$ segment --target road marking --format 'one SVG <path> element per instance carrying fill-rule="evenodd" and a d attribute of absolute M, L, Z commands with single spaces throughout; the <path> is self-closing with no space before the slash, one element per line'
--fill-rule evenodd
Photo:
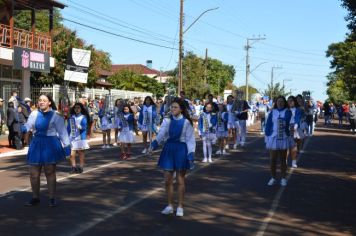
<path fill-rule="evenodd" d="M 281 197 L 284 192 L 286 188 L 281 186 L 276 194 L 274 198 L 270 209 L 267 215 L 262 222 L 261 226 L 260 226 L 258 231 L 256 234 L 256 236 L 263 236 L 277 209 L 278 208 Z M 303 148 L 304 150 L 301 151 L 298 158 L 298 161 L 300 161 L 304 153 L 305 154 L 306 153 L 305 149 L 306 149 L 309 143 L 311 137 L 309 137 L 306 141 Z M 293 168 L 291 168 L 291 169 L 286 179 L 287 179 L 287 183 L 288 183 L 295 169 Z"/>
<path fill-rule="evenodd" d="M 132 207 L 146 199 L 159 192 L 164 190 L 164 184 L 163 186 L 164 180 L 162 183 L 162 187 L 158 187 L 142 195 L 142 197 L 135 200 L 125 205 L 119 207 L 115 210 L 110 213 L 109 211 L 102 216 L 97 217 L 90 221 L 85 224 L 80 224 L 79 228 L 73 231 L 64 233 L 63 235 L 66 236 L 68 235 L 73 236 L 79 235 L 90 229 L 103 222 L 117 214 L 119 214 L 124 211 Z M 198 172 L 199 171 L 212 165 L 213 164 L 207 164 L 203 164 L 188 172 L 186 176 L 186 178 Z M 220 158 L 215 160 L 213 163 L 214 164 L 216 164 L 222 161 L 224 161 L 224 159 Z M 252 141 L 248 143 L 248 145 L 252 144 L 260 140 L 258 137 L 257 139 Z"/>
<path fill-rule="evenodd" d="M 84 175 L 82 174 L 90 173 L 103 168 L 109 167 L 116 164 L 127 162 L 127 160 L 119 160 L 121 161 L 116 161 L 110 162 L 106 164 L 100 165 L 96 167 L 89 169 L 80 174 L 75 174 L 62 177 L 57 179 L 57 182 L 62 182 L 68 179 L 73 178 L 79 175 Z M 11 190 L 5 193 L 0 194 L 0 198 L 10 196 L 18 193 L 27 191 L 31 189 L 31 187 L 26 187 L 28 188 L 25 188 L 17 190 Z M 142 155 L 135 156 L 129 159 L 132 160 L 138 159 L 138 158 L 147 156 L 147 154 L 140 154 Z M 153 152 L 154 153 L 161 151 L 162 150 L 158 150 Z M 41 186 L 45 184 L 45 182 L 41 182 Z"/>

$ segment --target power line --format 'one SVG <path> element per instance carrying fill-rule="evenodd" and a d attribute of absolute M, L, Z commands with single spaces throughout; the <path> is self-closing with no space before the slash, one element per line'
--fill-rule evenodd
<path fill-rule="evenodd" d="M 257 57 L 252 57 L 252 58 L 264 60 L 278 62 L 288 64 L 302 65 L 305 66 L 321 67 L 325 67 L 325 65 L 310 64 L 308 63 L 301 63 L 286 61 L 279 60 L 269 59 Z"/>
<path fill-rule="evenodd" d="M 177 48 L 171 47 L 166 46 L 138 39 L 130 37 L 115 33 L 105 30 L 92 26 L 85 24 L 69 19 L 62 17 L 59 18 L 65 21 L 71 22 L 78 25 L 85 27 L 101 32 L 115 36 L 133 41 L 149 45 L 163 48 L 170 49 L 178 50 Z M 39 10 L 26 4 L 20 0 L 19 3 L 21 3 L 21 5 L 26 7 L 30 9 L 37 10 Z M 52 14 L 52 16 L 56 16 L 54 15 Z"/>
<path fill-rule="evenodd" d="M 160 47 L 162 48 L 178 50 L 177 48 L 171 47 L 166 46 L 150 42 L 145 41 L 138 39 L 137 39 L 130 37 L 125 36 L 120 34 L 114 33 L 95 27 L 85 24 L 75 21 L 65 18 L 61 18 L 65 21 L 71 22 L 94 30 L 108 34 L 119 37 L 127 39 L 133 41 L 149 45 L 154 46 Z"/>
<path fill-rule="evenodd" d="M 77 3 L 74 2 L 70 0 L 66 0 L 68 1 L 80 7 L 82 7 L 81 8 L 71 5 L 68 4 L 68 6 L 72 7 L 72 8 L 82 12 L 102 19 L 113 24 L 118 25 L 125 28 L 144 34 L 150 35 L 151 37 L 158 38 L 163 41 L 165 41 L 171 43 L 172 38 L 166 36 L 152 31 L 147 30 L 137 26 L 133 25 L 114 17 L 110 16 L 106 14 Z M 159 38 L 165 38 L 170 39 L 170 41 L 167 41 Z M 88 11 L 81 9 L 84 8 L 93 12 L 88 12 Z M 159 35 L 160 37 L 155 36 L 153 35 Z M 94 12 L 96 13 L 91 13 Z M 126 24 L 128 25 L 123 25 Z"/>

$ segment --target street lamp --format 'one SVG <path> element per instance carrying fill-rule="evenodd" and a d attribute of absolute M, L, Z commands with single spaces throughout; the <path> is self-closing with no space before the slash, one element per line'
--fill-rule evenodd
<path fill-rule="evenodd" d="M 178 84 L 178 93 L 179 95 L 182 90 L 183 86 L 183 61 L 183 34 L 187 32 L 204 14 L 210 11 L 217 10 L 219 7 L 208 9 L 201 13 L 186 29 L 186 30 L 183 31 L 183 1 L 185 0 L 180 0 L 180 26 L 179 45 L 179 58 Z"/>
<path fill-rule="evenodd" d="M 283 79 L 282 85 L 284 89 L 285 81 L 292 81 L 292 79 Z"/>

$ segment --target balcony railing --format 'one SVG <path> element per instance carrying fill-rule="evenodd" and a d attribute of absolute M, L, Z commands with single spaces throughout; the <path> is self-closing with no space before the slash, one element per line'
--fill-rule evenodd
<path fill-rule="evenodd" d="M 17 46 L 31 49 L 41 51 L 47 52 L 51 55 L 52 43 L 51 38 L 49 35 L 42 33 L 37 32 L 34 34 L 33 32 L 21 29 L 14 28 L 14 35 L 13 46 Z M 0 45 L 3 47 L 11 48 L 10 39 L 10 31 L 11 29 L 9 25 L 0 24 Z"/>

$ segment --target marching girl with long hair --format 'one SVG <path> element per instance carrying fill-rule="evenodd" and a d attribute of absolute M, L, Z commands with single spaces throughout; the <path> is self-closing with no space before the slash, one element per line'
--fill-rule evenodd
<path fill-rule="evenodd" d="M 75 103 L 70 112 L 71 116 L 68 121 L 68 125 L 67 128 L 69 136 L 71 143 L 71 148 L 72 150 L 70 160 L 72 168 L 70 172 L 71 174 L 78 173 L 82 173 L 84 165 L 85 154 L 84 150 L 89 149 L 87 138 L 87 124 L 89 119 L 89 115 L 84 107 L 82 103 Z M 76 154 L 78 153 L 80 164 L 77 168 L 76 164 Z"/>
<path fill-rule="evenodd" d="M 291 141 L 289 151 L 289 155 L 291 156 L 292 162 L 292 168 L 297 168 L 297 147 L 298 143 L 300 143 L 300 128 L 301 111 L 297 102 L 296 97 L 292 96 L 288 96 L 288 102 L 289 108 L 292 114 L 290 121 L 290 129 Z"/>
<path fill-rule="evenodd" d="M 38 104 L 39 109 L 32 111 L 27 122 L 24 126 L 21 127 L 22 132 L 25 133 L 32 130 L 33 134 L 33 138 L 30 144 L 27 156 L 27 162 L 29 165 L 30 179 L 32 190 L 32 199 L 26 203 L 26 206 L 32 206 L 37 205 L 41 202 L 39 197 L 40 189 L 40 177 L 42 168 L 43 168 L 46 176 L 49 195 L 49 206 L 54 208 L 57 204 L 55 199 L 56 195 L 56 163 L 70 156 L 70 142 L 63 117 L 56 112 L 56 106 L 51 96 L 46 94 L 43 94 L 39 97 Z"/>
<path fill-rule="evenodd" d="M 168 205 L 162 210 L 162 214 L 168 215 L 174 213 L 173 202 L 173 197 L 174 189 L 173 185 L 174 171 L 176 174 L 178 185 L 178 206 L 176 210 L 176 215 L 180 217 L 184 215 L 183 207 L 185 188 L 185 179 L 186 171 L 194 167 L 194 156 L 196 144 L 193 125 L 187 109 L 183 100 L 176 98 L 171 105 L 171 113 L 170 117 L 164 119 L 156 138 L 152 143 L 149 151 L 157 148 L 160 143 L 166 140 L 158 162 L 159 167 L 164 170 L 165 179 L 165 183 Z"/>
<path fill-rule="evenodd" d="M 135 137 L 133 133 L 134 131 L 134 116 L 130 106 L 127 104 L 122 106 L 122 110 L 123 111 L 118 114 L 118 126 L 120 133 L 118 139 L 120 143 L 121 147 L 121 158 L 125 160 L 131 157 L 131 144 L 136 142 L 135 141 Z"/>
<path fill-rule="evenodd" d="M 272 111 L 269 114 L 267 120 L 265 133 L 266 135 L 266 147 L 269 151 L 270 157 L 271 178 L 268 183 L 269 186 L 276 184 L 276 176 L 277 160 L 280 159 L 281 177 L 281 186 L 286 186 L 287 184 L 286 176 L 287 168 L 286 160 L 287 156 L 287 151 L 290 147 L 290 121 L 292 113 L 288 108 L 287 102 L 284 96 L 279 96 L 277 98 Z"/>
<path fill-rule="evenodd" d="M 111 128 L 112 130 L 115 126 L 115 119 L 114 108 L 109 105 L 108 97 L 106 97 L 104 106 L 100 109 L 99 114 L 100 120 L 101 118 L 100 124 L 101 122 L 101 128 L 103 136 L 103 144 L 102 148 L 104 149 L 106 148 L 110 148 L 111 138 Z"/>
<path fill-rule="evenodd" d="M 204 108 L 204 113 L 203 111 L 201 115 L 198 122 L 199 130 L 199 135 L 203 142 L 203 149 L 204 157 L 202 161 L 202 162 L 206 163 L 207 162 L 211 163 L 212 161 L 212 145 L 215 144 L 217 139 L 216 134 L 216 130 L 215 130 L 217 122 L 217 118 L 216 114 L 212 112 L 213 110 L 213 103 L 211 102 L 207 102 Z"/>
<path fill-rule="evenodd" d="M 216 154 L 220 155 L 218 154 L 226 155 L 225 145 L 226 145 L 228 137 L 228 130 L 227 126 L 228 120 L 228 115 L 230 115 L 226 112 L 226 108 L 224 104 L 220 103 L 218 106 L 219 110 L 217 114 L 216 134 L 218 140 L 218 144 L 219 148 L 216 153 Z"/>
<path fill-rule="evenodd" d="M 236 116 L 234 112 L 232 110 L 234 101 L 234 97 L 231 95 L 230 94 L 227 98 L 227 103 L 226 107 L 228 114 L 228 121 L 227 125 L 229 136 L 232 137 L 233 142 L 235 145 L 236 141 Z M 229 149 L 229 140 L 227 140 L 226 149 Z"/>
<path fill-rule="evenodd" d="M 154 130 L 154 127 L 157 114 L 156 106 L 152 98 L 153 97 L 148 96 L 144 98 L 144 103 L 139 115 L 139 121 L 138 119 L 139 128 L 142 132 L 143 136 L 143 140 L 144 150 L 141 152 L 146 155 L 148 146 L 147 139 L 149 139 L 150 144 L 152 141 L 152 134 Z"/>
<path fill-rule="evenodd" d="M 114 134 L 114 141 L 113 146 L 118 146 L 119 129 L 118 125 L 117 127 L 119 117 L 118 117 L 120 113 L 121 113 L 123 108 L 124 102 L 122 99 L 117 99 L 115 100 L 114 113 L 115 117 Z"/>
<path fill-rule="evenodd" d="M 304 140 L 306 137 L 306 132 L 307 128 L 306 117 L 305 105 L 303 97 L 301 94 L 296 95 L 297 105 L 301 113 L 300 118 L 300 124 L 298 127 L 298 135 L 297 150 L 298 154 L 302 149 L 304 144 Z"/>

